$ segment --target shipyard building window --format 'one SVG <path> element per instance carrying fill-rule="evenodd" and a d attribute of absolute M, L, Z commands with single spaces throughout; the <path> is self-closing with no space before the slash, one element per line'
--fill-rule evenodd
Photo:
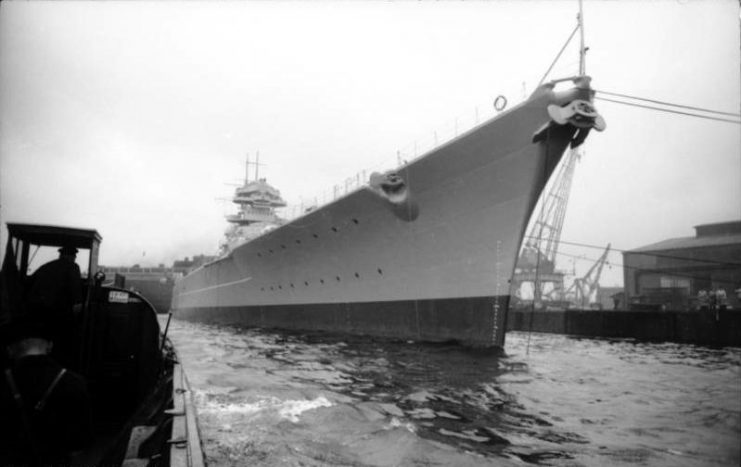
<path fill-rule="evenodd" d="M 662 276 L 660 279 L 660 288 L 677 288 L 690 290 L 690 278 L 685 278 L 669 276 Z"/>

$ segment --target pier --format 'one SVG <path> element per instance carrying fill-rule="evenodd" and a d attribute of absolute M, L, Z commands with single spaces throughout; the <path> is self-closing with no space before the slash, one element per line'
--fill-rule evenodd
<path fill-rule="evenodd" d="M 530 332 L 551 333 L 594 338 L 631 338 L 648 341 L 660 341 L 712 346 L 741 346 L 741 310 L 735 309 L 711 311 L 631 311 L 579 310 L 574 309 L 561 311 L 546 311 L 510 310 L 508 317 L 508 330 Z"/>

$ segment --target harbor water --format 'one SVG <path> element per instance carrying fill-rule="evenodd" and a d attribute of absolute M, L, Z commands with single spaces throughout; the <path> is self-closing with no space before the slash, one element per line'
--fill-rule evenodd
<path fill-rule="evenodd" d="M 561 335 L 509 332 L 504 354 L 444 344 L 429 344 L 321 334 L 305 334 L 211 326 L 172 320 L 169 331 L 193 389 L 208 466 L 437 466 L 524 465 L 583 466 L 738 466 L 741 460 L 741 349 L 574 338 Z"/>

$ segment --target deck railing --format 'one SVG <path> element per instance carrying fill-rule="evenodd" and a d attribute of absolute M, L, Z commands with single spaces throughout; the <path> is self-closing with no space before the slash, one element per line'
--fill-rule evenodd
<path fill-rule="evenodd" d="M 346 178 L 342 181 L 312 197 L 302 199 L 299 203 L 290 203 L 284 208 L 278 210 L 280 216 L 288 220 L 292 220 L 305 214 L 310 211 L 330 203 L 367 185 L 370 175 L 374 172 L 384 172 L 398 169 L 418 159 L 437 148 L 451 141 L 497 115 L 503 108 L 500 100 L 497 105 L 501 107 L 500 111 L 491 106 L 484 110 L 478 107 L 471 112 L 457 117 L 448 122 L 441 130 L 437 130 L 398 149 L 394 155 L 385 157 L 375 164 L 360 171 Z M 503 103 L 506 107 L 506 99 Z"/>

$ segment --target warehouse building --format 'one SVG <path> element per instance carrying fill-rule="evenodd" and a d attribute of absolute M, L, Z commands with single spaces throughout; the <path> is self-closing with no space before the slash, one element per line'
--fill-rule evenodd
<path fill-rule="evenodd" d="M 658 309 L 689 310 L 698 309 L 710 300 L 703 297 L 707 294 L 727 298 L 717 300 L 718 304 L 741 311 L 741 234 L 741 221 L 696 225 L 696 236 L 670 239 L 624 252 L 623 257 L 626 299 L 631 309 Z"/>

